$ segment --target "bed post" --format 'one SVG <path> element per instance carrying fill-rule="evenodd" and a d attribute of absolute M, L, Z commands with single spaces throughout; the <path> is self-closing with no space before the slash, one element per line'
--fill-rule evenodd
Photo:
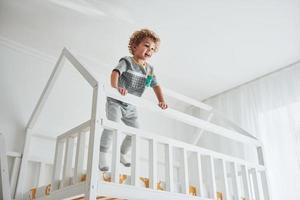
<path fill-rule="evenodd" d="M 262 187 L 264 199 L 269 200 L 271 200 L 272 199 L 270 189 L 270 185 L 268 175 L 268 171 L 266 170 L 262 170 L 264 171 L 260 171 Z M 264 152 L 264 148 L 262 144 L 261 145 L 257 147 L 257 152 L 258 160 L 259 164 L 264 166 L 267 170 L 266 162 L 265 164 Z"/>
<path fill-rule="evenodd" d="M 25 141 L 23 151 L 20 168 L 17 185 L 15 196 L 15 198 L 19 200 L 23 199 L 24 187 L 25 173 L 26 175 L 27 168 L 28 162 L 27 164 L 28 159 L 28 155 L 30 143 L 31 141 L 32 129 L 28 128 L 26 130 L 25 137 Z"/>
<path fill-rule="evenodd" d="M 89 139 L 88 160 L 87 176 L 86 189 L 86 200 L 95 200 L 97 196 L 97 184 L 99 180 L 99 174 L 98 165 L 99 161 L 100 141 L 101 137 L 103 128 L 103 121 L 105 114 L 105 98 L 104 87 L 103 83 L 99 83 L 94 87 L 93 91 L 92 110 L 90 135 Z"/>
<path fill-rule="evenodd" d="M 0 134 L 0 198 L 2 198 L 4 200 L 10 200 L 11 198 L 10 192 L 9 174 L 7 160 L 7 155 L 6 150 L 4 134 L 3 136 L 1 132 Z"/>

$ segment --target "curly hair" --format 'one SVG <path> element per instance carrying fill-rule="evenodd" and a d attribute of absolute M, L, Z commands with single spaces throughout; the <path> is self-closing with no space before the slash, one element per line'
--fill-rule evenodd
<path fill-rule="evenodd" d="M 145 38 L 149 38 L 152 39 L 155 44 L 155 52 L 157 52 L 160 44 L 160 39 L 157 34 L 152 31 L 148 29 L 143 29 L 136 31 L 131 35 L 128 46 L 129 50 L 130 53 L 133 54 L 133 47 L 139 45 Z"/>

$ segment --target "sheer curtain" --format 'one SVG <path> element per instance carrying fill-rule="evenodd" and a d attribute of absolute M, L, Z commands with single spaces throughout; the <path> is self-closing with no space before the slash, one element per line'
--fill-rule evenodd
<path fill-rule="evenodd" d="M 205 100 L 206 103 L 212 106 L 224 115 L 261 140 L 264 146 L 265 152 L 265 160 L 268 171 L 268 176 L 270 184 L 270 192 L 273 200 L 294 199 L 300 199 L 300 106 L 300 61 L 281 70 L 226 92 Z"/>

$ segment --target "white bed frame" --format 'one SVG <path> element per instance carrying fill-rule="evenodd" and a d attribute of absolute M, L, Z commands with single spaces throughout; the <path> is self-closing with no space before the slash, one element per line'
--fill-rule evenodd
<path fill-rule="evenodd" d="M 52 191 L 50 195 L 38 199 L 72 199 L 83 196 L 89 200 L 94 200 L 99 196 L 106 196 L 122 199 L 173 200 L 206 199 L 217 199 L 217 193 L 220 189 L 216 185 L 215 163 L 219 163 L 222 169 L 217 180 L 222 182 L 225 188 L 221 188 L 224 200 L 242 199 L 242 197 L 248 200 L 270 200 L 266 170 L 263 157 L 263 148 L 261 143 L 256 139 L 222 127 L 209 122 L 212 115 L 206 121 L 170 108 L 163 111 L 150 101 L 130 95 L 122 96 L 104 85 L 104 81 L 99 81 L 92 76 L 65 47 L 58 60 L 49 80 L 27 125 L 25 144 L 16 192 L 16 198 L 21 200 L 24 193 L 24 175 L 27 169 L 28 158 L 28 151 L 30 144 L 30 140 L 33 135 L 32 130 L 43 106 L 66 60 L 68 60 L 85 79 L 93 89 L 92 110 L 91 118 L 76 127 L 57 137 L 56 142 L 55 158 L 53 166 L 52 183 Z M 153 111 L 172 119 L 178 120 L 185 123 L 244 144 L 251 145 L 257 149 L 258 162 L 251 162 L 186 143 L 158 135 L 154 133 L 150 133 L 107 120 L 105 116 L 105 102 L 107 96 Z M 99 174 L 98 167 L 100 139 L 103 128 L 115 130 L 113 147 L 118 147 L 120 143 L 120 132 L 132 136 L 132 148 L 131 185 L 119 184 L 119 165 L 120 153 L 117 148 L 112 148 L 112 182 L 99 182 Z M 139 159 L 138 145 L 141 138 L 148 140 L 150 145 L 149 153 L 150 163 L 150 185 L 148 189 L 138 186 L 139 172 Z M 156 190 L 157 176 L 157 143 L 166 145 L 166 191 Z M 182 193 L 174 192 L 173 167 L 173 148 L 179 148 L 183 156 L 183 170 Z M 197 188 L 198 196 L 189 195 L 188 155 L 192 151 L 196 156 L 197 169 L 195 173 L 198 180 Z M 165 94 L 189 104 L 213 113 L 213 109 L 207 105 L 172 91 L 165 89 Z M 232 182 L 231 188 L 233 188 L 234 196 L 229 196 L 229 177 Z M 83 156 L 87 156 L 87 166 L 82 165 Z M 88 142 L 88 154 L 84 155 L 85 143 Z M 86 172 L 86 181 L 80 181 L 80 177 Z M 207 186 L 207 196 L 204 196 L 204 180 Z M 53 187 L 57 181 L 61 183 L 59 188 Z M 85 134 L 89 134 L 89 141 L 85 141 Z M 229 171 L 226 167 L 230 164 L 233 168 Z M 75 167 L 72 167 L 72 163 L 75 156 Z M 203 179 L 204 172 L 208 178 Z M 239 178 L 243 180 L 241 185 Z M 85 166 L 88 171 L 84 171 Z M 72 177 L 72 183 L 69 182 Z"/>

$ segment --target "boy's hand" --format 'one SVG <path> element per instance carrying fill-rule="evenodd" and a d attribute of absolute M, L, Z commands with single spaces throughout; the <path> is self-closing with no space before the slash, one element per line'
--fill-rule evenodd
<path fill-rule="evenodd" d="M 118 90 L 120 94 L 124 96 L 128 93 L 127 89 L 122 87 L 118 87 Z"/>
<path fill-rule="evenodd" d="M 168 108 L 168 105 L 164 102 L 159 102 L 159 104 L 158 104 L 161 109 L 163 109 L 163 110 Z"/>

